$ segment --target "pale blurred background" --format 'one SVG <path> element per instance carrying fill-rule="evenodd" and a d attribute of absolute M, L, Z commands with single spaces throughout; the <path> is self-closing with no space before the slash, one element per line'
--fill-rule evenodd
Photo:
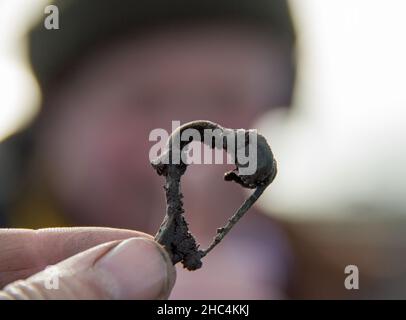
<path fill-rule="evenodd" d="M 278 182 L 270 193 L 269 204 L 285 215 L 292 214 L 297 218 L 306 219 L 315 215 L 325 218 L 331 215 L 345 215 L 373 208 L 383 215 L 390 208 L 392 214 L 406 214 L 406 169 L 404 165 L 406 161 L 406 85 L 405 81 L 406 69 L 406 21 L 402 17 L 406 9 L 406 3 L 400 0 L 384 1 L 336 1 L 306 0 L 291 2 L 298 27 L 299 39 L 299 72 L 294 101 L 295 108 L 286 120 L 284 114 L 272 114 L 263 124 L 267 129 L 281 164 Z"/>
<path fill-rule="evenodd" d="M 279 163 L 278 178 L 259 204 L 285 226 L 295 254 L 297 272 L 292 283 L 291 296 L 300 298 L 329 297 L 406 298 L 406 260 L 403 256 L 406 249 L 405 221 L 406 207 L 406 81 L 405 0 L 291 0 L 290 4 L 297 30 L 298 42 L 297 59 L 300 60 L 292 109 L 273 110 L 259 121 L 258 129 L 267 135 Z M 43 10 L 46 1 L 0 0 L 0 83 L 2 103 L 0 107 L 0 141 L 35 116 L 35 105 L 39 102 L 38 89 L 25 64 L 20 39 L 30 20 Z M 358 265 L 360 269 L 362 295 L 344 290 L 344 267 L 350 264 Z"/>

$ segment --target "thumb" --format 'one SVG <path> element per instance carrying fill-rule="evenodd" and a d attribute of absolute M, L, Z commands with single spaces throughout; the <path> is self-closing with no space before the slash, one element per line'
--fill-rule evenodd
<path fill-rule="evenodd" d="M 139 237 L 125 240 L 106 243 L 92 248 L 71 257 L 24 280 L 19 280 L 8 285 L 0 293 L 0 299 L 164 299 L 168 298 L 174 284 L 176 276 L 175 270 L 167 253 L 159 244 L 146 238 Z"/>

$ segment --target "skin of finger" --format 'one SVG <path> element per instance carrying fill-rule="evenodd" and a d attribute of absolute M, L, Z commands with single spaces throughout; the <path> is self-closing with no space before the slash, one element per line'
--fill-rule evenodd
<path fill-rule="evenodd" d="M 133 237 L 143 237 L 149 239 L 154 239 L 150 235 L 140 232 L 131 230 L 95 227 L 76 227 L 74 228 L 58 228 L 33 230 L 29 229 L 0 229 L 0 242 L 1 246 L 0 255 L 0 289 L 9 283 L 20 279 L 24 279 L 44 269 L 46 266 L 53 265 L 69 257 L 102 243 L 117 240 L 121 240 Z"/>
<path fill-rule="evenodd" d="M 94 267 L 100 259 L 117 247 L 123 241 L 112 241 L 114 242 L 105 243 L 80 253 L 70 258 L 55 265 L 58 274 L 59 282 L 57 290 L 49 290 L 44 287 L 44 281 L 49 275 L 44 271 L 34 275 L 26 280 L 19 280 L 5 287 L 4 291 L 0 291 L 0 299 L 111 299 L 116 298 L 113 289 L 116 284 L 103 272 Z M 162 257 L 162 262 L 167 266 L 166 275 L 167 273 L 166 281 L 153 297 L 146 298 L 167 299 L 176 279 L 176 272 L 166 251 L 158 244 L 152 240 L 141 237 L 141 239 L 153 247 L 157 255 Z M 144 298 L 142 292 L 138 296 L 128 298 Z"/>

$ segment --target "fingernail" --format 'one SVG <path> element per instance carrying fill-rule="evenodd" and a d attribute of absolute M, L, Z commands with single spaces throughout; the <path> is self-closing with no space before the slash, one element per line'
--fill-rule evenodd
<path fill-rule="evenodd" d="M 104 281 L 113 299 L 164 299 L 168 297 L 175 281 L 176 275 L 175 270 L 167 254 L 162 247 L 153 241 L 145 238 L 131 238 L 120 243 L 95 263 L 95 269 L 101 272 Z"/>

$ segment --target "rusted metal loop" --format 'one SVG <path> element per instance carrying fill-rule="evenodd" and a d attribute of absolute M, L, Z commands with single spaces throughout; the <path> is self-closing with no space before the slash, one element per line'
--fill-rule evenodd
<path fill-rule="evenodd" d="M 277 166 L 272 152 L 265 138 L 254 130 L 232 129 L 225 128 L 211 121 L 199 120 L 184 124 L 176 129 L 169 138 L 164 151 L 160 156 L 151 163 L 159 175 L 165 176 L 166 180 L 165 188 L 167 205 L 166 215 L 154 239 L 164 246 L 171 256 L 173 264 L 182 262 L 185 268 L 192 270 L 199 269 L 202 265 L 201 259 L 209 253 L 225 236 L 255 202 L 274 179 L 277 172 Z M 224 227 L 217 229 L 217 233 L 212 242 L 206 250 L 200 250 L 195 238 L 189 231 L 187 223 L 183 215 L 184 211 L 180 186 L 181 176 L 186 172 L 187 164 L 182 159 L 181 154 L 192 140 L 182 141 L 182 133 L 189 129 L 194 129 L 198 131 L 201 137 L 205 135 L 205 130 L 215 131 L 223 149 L 230 153 L 230 149 L 235 160 L 236 168 L 232 171 L 225 173 L 224 180 L 233 181 L 246 188 L 256 189 L 244 202 L 228 221 Z M 241 174 L 250 163 L 241 163 L 236 155 L 237 150 L 242 148 L 246 150 L 254 144 L 250 139 L 251 134 L 255 134 L 255 144 L 256 158 L 255 171 L 251 174 Z M 234 139 L 232 147 L 227 137 L 244 133 L 243 144 L 238 144 L 238 139 Z M 200 140 L 213 148 L 217 146 L 213 141 Z M 213 139 L 217 138 L 214 134 Z"/>

